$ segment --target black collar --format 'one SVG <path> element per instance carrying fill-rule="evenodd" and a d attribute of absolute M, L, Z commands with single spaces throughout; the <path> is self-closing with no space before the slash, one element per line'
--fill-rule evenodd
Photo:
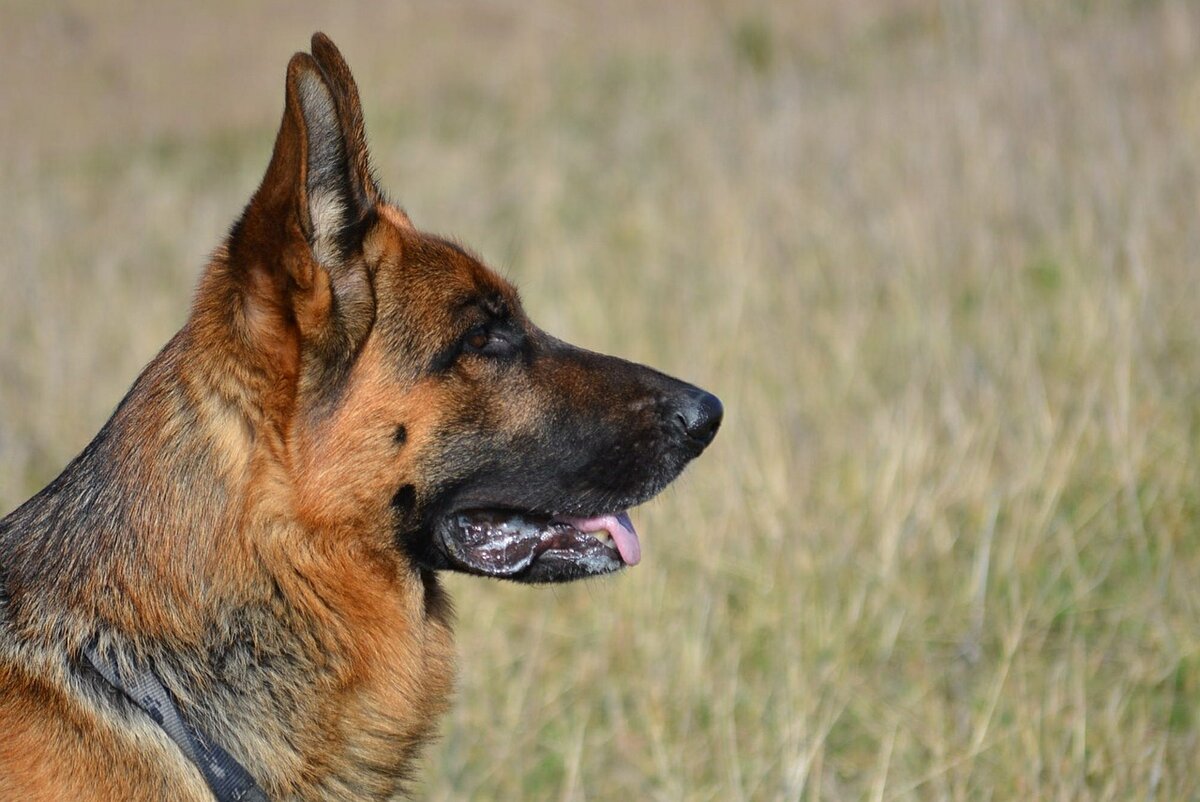
<path fill-rule="evenodd" d="M 85 646 L 84 653 L 88 661 L 104 680 L 117 689 L 158 724 L 191 762 L 196 765 L 218 802 L 269 802 L 267 797 L 247 770 L 206 734 L 183 717 L 170 693 L 151 669 L 136 664 L 132 665 L 131 676 L 123 676 L 118 664 L 113 655 L 100 654 L 94 641 Z"/>

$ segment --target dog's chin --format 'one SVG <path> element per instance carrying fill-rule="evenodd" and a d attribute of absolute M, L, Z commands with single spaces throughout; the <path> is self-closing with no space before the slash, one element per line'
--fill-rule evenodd
<path fill-rule="evenodd" d="M 435 525 L 432 544 L 441 567 L 466 573 L 529 583 L 557 583 L 612 573 L 640 561 L 640 544 L 627 513 L 623 511 L 589 518 L 555 517 L 527 512 L 492 509 L 474 509 L 457 512 L 442 519 Z"/>

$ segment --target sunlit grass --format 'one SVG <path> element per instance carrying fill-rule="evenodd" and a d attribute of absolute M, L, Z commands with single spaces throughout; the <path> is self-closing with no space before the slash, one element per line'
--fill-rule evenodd
<path fill-rule="evenodd" d="M 1200 16 L 1181 3 L 989 4 L 914 2 L 870 11 L 832 2 L 731 7 L 670 5 L 642 19 L 581 9 L 423 11 L 440 40 L 402 47 L 413 20 L 401 11 L 390 29 L 291 19 L 296 30 L 327 26 L 359 71 L 379 174 L 419 224 L 463 239 L 517 282 L 533 317 L 560 337 L 651 363 L 716 391 L 726 403 L 727 423 L 711 450 L 661 499 L 636 512 L 646 561 L 618 578 L 546 590 L 450 578 L 459 616 L 460 692 L 424 765 L 420 796 L 431 799 L 1191 799 L 1200 787 L 1200 413 Z M 0 161 L 6 191 L 0 201 L 0 508 L 9 509 L 50 479 L 96 430 L 136 372 L 181 321 L 198 268 L 257 183 L 277 118 L 285 57 L 236 63 L 274 76 L 259 116 L 230 127 L 215 104 L 185 127 L 42 152 L 8 130 L 27 158 Z M 506 32 L 488 36 L 462 22 L 474 12 Z M 225 76 L 177 75 L 198 86 Z"/>

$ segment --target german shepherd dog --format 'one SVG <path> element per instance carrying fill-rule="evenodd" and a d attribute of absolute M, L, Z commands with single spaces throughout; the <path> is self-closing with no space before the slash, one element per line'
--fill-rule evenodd
<path fill-rule="evenodd" d="M 613 572 L 640 559 L 639 541 L 625 511 L 657 494 L 714 439 L 723 411 L 715 396 L 650 369 L 567 345 L 531 324 L 513 287 L 461 246 L 421 231 L 381 192 L 370 168 L 358 91 L 343 57 L 327 37 L 315 34 L 311 53 L 297 53 L 288 64 L 283 118 L 265 178 L 201 277 L 187 323 L 145 369 L 102 430 L 48 487 L 0 522 L 0 800 L 37 800 L 388 799 L 402 795 L 412 761 L 447 705 L 453 682 L 452 612 L 437 573 L 446 569 L 530 583 L 561 582 Z"/>

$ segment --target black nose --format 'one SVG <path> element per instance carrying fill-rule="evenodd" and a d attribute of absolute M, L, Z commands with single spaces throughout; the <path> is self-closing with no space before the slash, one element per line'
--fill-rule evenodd
<path fill-rule="evenodd" d="M 723 416 L 723 406 L 719 399 L 710 393 L 693 387 L 684 397 L 676 413 L 688 438 L 702 448 L 707 446 L 714 438 L 720 426 Z"/>

